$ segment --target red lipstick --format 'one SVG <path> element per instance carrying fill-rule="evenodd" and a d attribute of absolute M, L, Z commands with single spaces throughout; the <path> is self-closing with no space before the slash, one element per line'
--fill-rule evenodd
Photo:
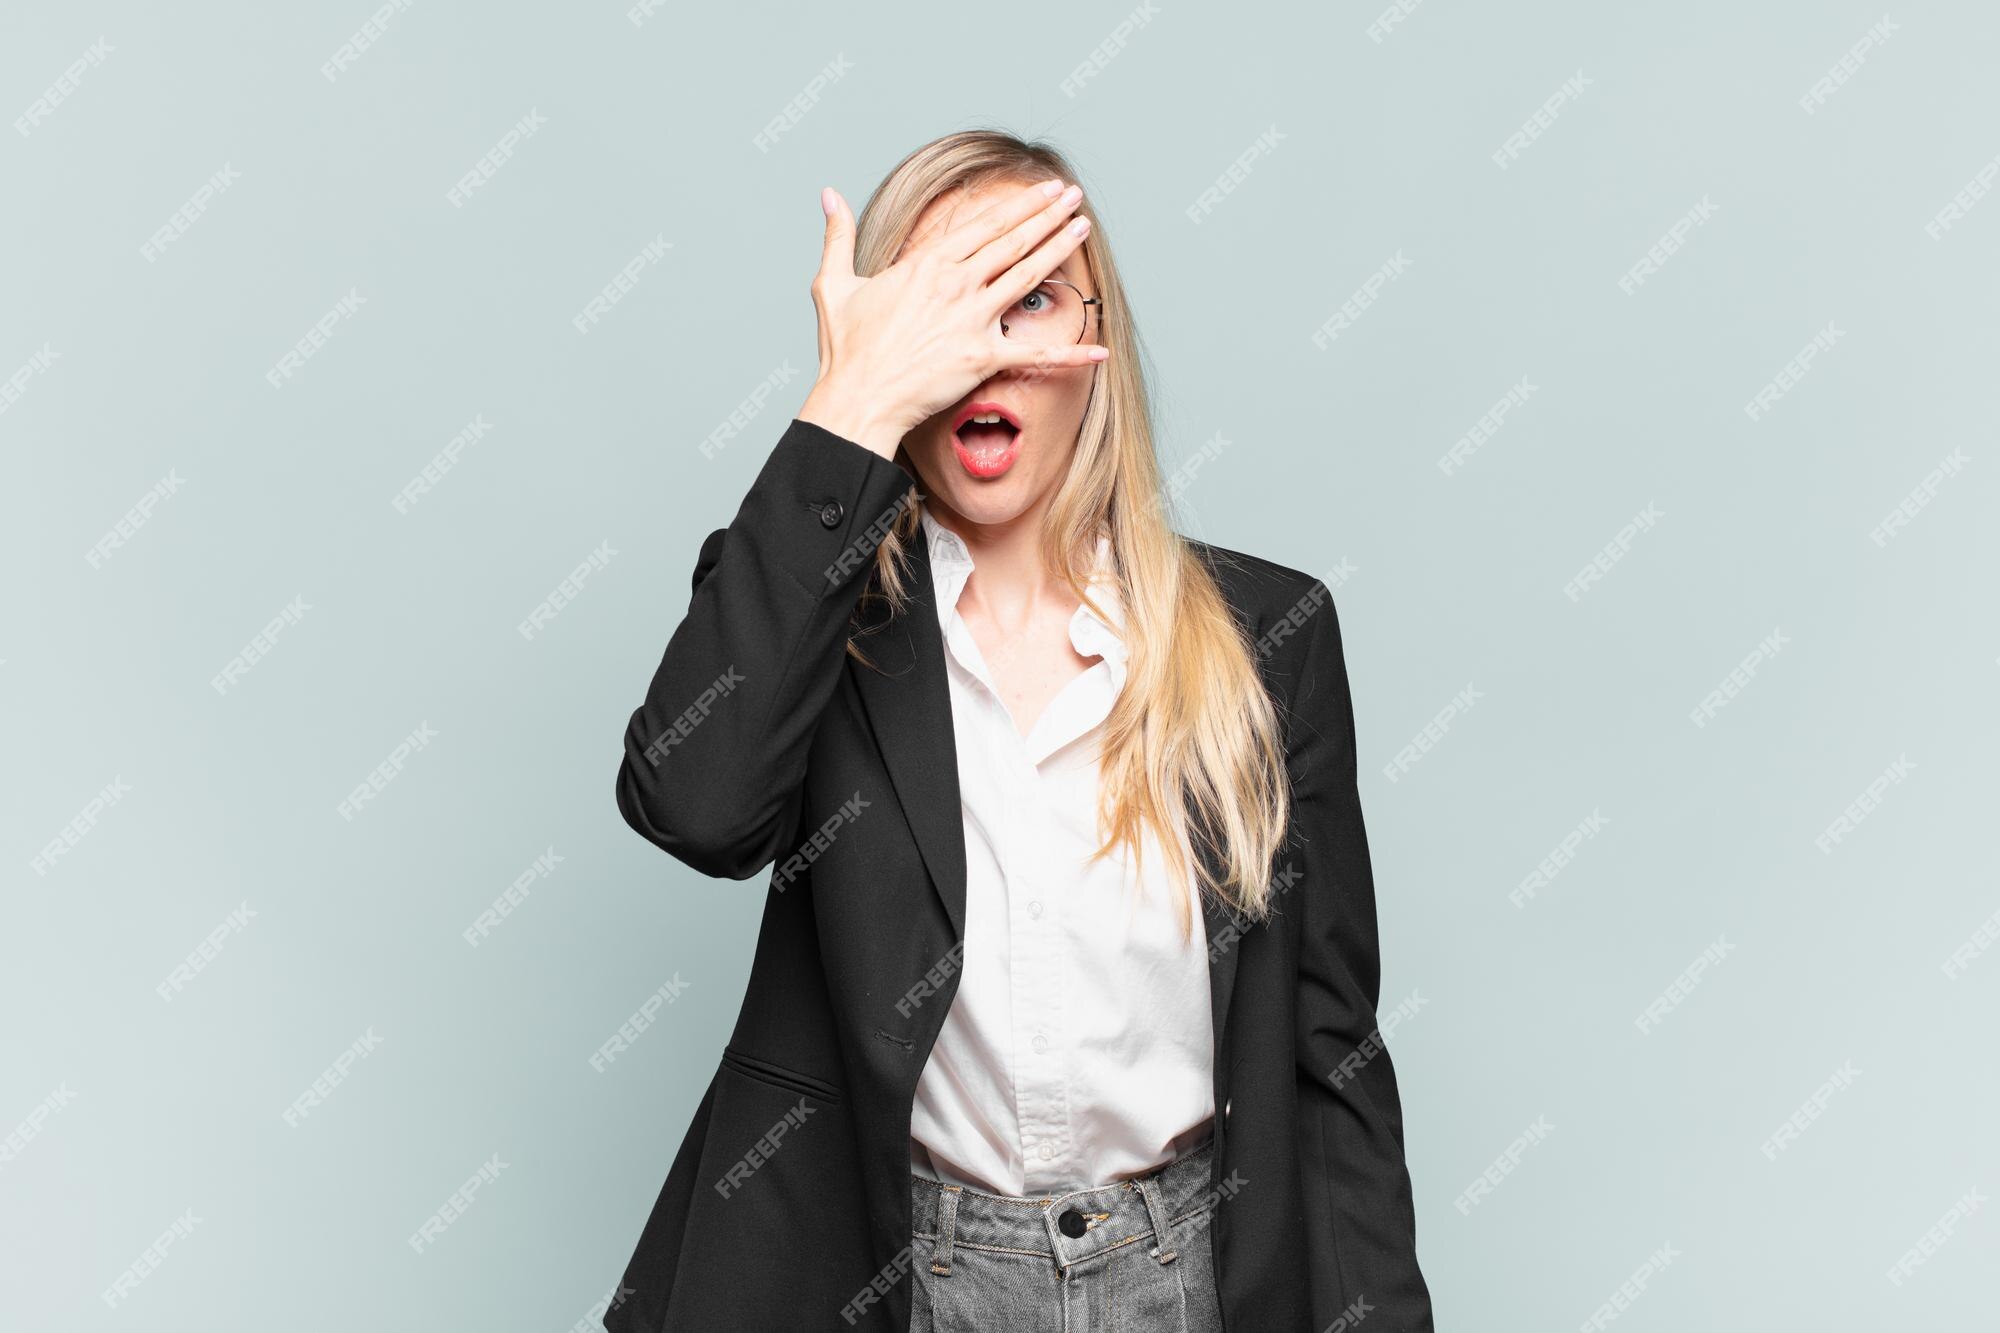
<path fill-rule="evenodd" d="M 952 425 L 952 445 L 961 466 L 972 476 L 982 479 L 993 479 L 1005 474 L 1018 458 L 1024 434 L 1018 417 L 1003 405 L 992 402 L 975 402 L 967 405 L 955 415 Z M 991 423 L 975 422 L 974 417 L 996 417 L 999 421 Z"/>

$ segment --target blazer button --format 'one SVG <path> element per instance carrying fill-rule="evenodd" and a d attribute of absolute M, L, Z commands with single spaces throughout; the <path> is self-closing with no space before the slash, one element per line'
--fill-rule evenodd
<path fill-rule="evenodd" d="M 1225 1119 L 1229 1117 L 1231 1109 L 1233 1105 L 1233 1097 L 1225 1100 L 1224 1115 Z"/>
<path fill-rule="evenodd" d="M 819 513 L 820 520 L 824 526 L 830 529 L 839 526 L 844 517 L 844 506 L 837 500 L 830 500 L 821 506 Z"/>
<path fill-rule="evenodd" d="M 1058 1228 L 1064 1235 L 1074 1238 L 1083 1236 L 1087 1229 L 1085 1218 L 1072 1206 L 1066 1210 L 1058 1217 Z"/>

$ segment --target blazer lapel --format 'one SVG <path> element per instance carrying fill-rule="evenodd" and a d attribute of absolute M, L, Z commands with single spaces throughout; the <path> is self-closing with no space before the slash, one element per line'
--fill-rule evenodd
<path fill-rule="evenodd" d="M 900 614 L 891 615 L 884 599 L 871 595 L 859 621 L 864 631 L 857 642 L 878 669 L 851 662 L 863 703 L 898 799 L 953 928 L 955 944 L 964 939 L 966 859 L 952 715 L 942 637 L 937 620 L 927 542 L 920 531 L 908 545 L 907 599 Z"/>

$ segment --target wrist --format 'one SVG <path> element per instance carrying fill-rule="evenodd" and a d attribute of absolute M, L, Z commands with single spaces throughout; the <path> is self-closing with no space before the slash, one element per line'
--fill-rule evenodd
<path fill-rule="evenodd" d="M 814 387 L 794 416 L 851 441 L 892 461 L 906 431 L 899 423 L 876 410 L 871 403 L 822 379 Z"/>

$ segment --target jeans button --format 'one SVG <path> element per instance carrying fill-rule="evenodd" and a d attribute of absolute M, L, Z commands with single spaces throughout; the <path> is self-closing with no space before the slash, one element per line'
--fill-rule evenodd
<path fill-rule="evenodd" d="M 1087 1229 L 1085 1220 L 1076 1208 L 1072 1207 L 1065 1210 L 1058 1218 L 1058 1228 L 1064 1235 L 1074 1238 L 1083 1236 Z"/>
<path fill-rule="evenodd" d="M 821 506 L 819 513 L 820 520 L 824 526 L 830 529 L 839 526 L 844 517 L 844 507 L 839 500 L 830 500 Z"/>

